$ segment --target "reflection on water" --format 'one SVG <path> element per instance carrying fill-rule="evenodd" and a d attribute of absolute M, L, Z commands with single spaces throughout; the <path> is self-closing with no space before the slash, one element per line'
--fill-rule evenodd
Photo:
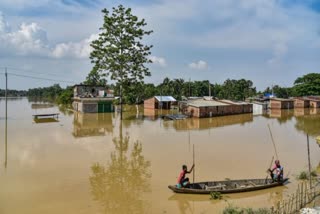
<path fill-rule="evenodd" d="M 34 121 L 36 123 L 46 123 L 59 122 L 59 120 L 55 118 L 35 118 Z"/>
<path fill-rule="evenodd" d="M 296 117 L 296 121 L 295 128 L 300 131 L 304 132 L 305 134 L 309 134 L 310 136 L 317 137 L 319 134 L 320 136 L 320 114 L 311 114 L 311 113 L 308 115 L 303 116 L 305 117 Z"/>
<path fill-rule="evenodd" d="M 184 130 L 191 130 L 195 129 L 197 130 L 214 128 L 215 127 L 221 127 L 230 125 L 239 124 L 241 125 L 253 121 L 253 115 L 251 114 L 243 114 L 239 115 L 234 115 L 217 117 L 209 118 L 191 118 L 183 120 L 177 120 L 172 123 L 164 123 L 164 127 L 174 126 L 174 130 L 175 129 L 179 131 Z"/>
<path fill-rule="evenodd" d="M 113 142 L 115 147 L 115 151 L 111 153 L 110 160 L 106 167 L 99 163 L 94 164 L 91 168 L 92 174 L 89 179 L 90 179 L 91 188 L 94 200 L 98 201 L 103 208 L 104 213 L 145 213 L 148 208 L 148 203 L 142 199 L 142 194 L 150 191 L 150 180 L 151 176 L 150 167 L 150 162 L 145 159 L 142 153 L 142 145 L 139 141 L 133 142 L 133 147 L 130 151 L 130 138 L 127 134 L 124 138 L 122 132 L 122 125 L 120 125 L 120 136 L 113 139 Z"/>
<path fill-rule="evenodd" d="M 269 117 L 272 118 L 277 118 L 277 121 L 280 123 L 278 124 L 283 124 L 289 121 L 293 118 L 294 114 L 294 111 L 292 110 L 273 109 L 270 109 L 269 112 Z"/>
<path fill-rule="evenodd" d="M 72 115 L 74 111 L 73 112 L 72 106 L 66 105 L 59 105 L 58 108 L 59 110 L 63 115 L 70 116 Z"/>
<path fill-rule="evenodd" d="M 50 108 L 54 107 L 54 104 L 46 103 L 32 103 L 31 106 L 32 109 L 39 109 Z"/>
<path fill-rule="evenodd" d="M 41 109 L 32 109 L 32 103 L 25 99 L 8 100 L 7 141 L 4 115 L 3 100 L 1 100 L 0 115 L 0 136 L 1 168 L 8 167 L 7 173 L 0 173 L 0 213 L 6 214 L 81 213 L 219 213 L 230 203 L 240 207 L 270 207 L 296 190 L 296 175 L 307 167 L 306 133 L 310 134 L 310 156 L 312 167 L 319 167 L 320 148 L 315 142 L 315 137 L 320 135 L 319 110 L 312 109 L 272 111 L 270 116 L 237 115 L 211 118 L 193 118 L 176 121 L 164 121 L 159 118 L 160 115 L 174 113 L 169 111 L 159 110 L 149 112 L 139 106 L 124 106 L 124 120 L 120 124 L 118 112 L 99 114 L 70 113 L 66 106 L 66 114 L 61 114 L 62 110 L 57 107 Z M 248 193 L 226 195 L 227 202 L 211 200 L 209 195 L 175 195 L 166 187 L 174 182 L 182 164 L 192 164 L 192 149 L 187 147 L 195 143 L 196 165 L 196 181 L 213 180 L 252 178 L 266 178 L 265 169 L 274 153 L 267 125 L 270 124 L 279 154 L 286 173 L 290 171 L 290 183 L 284 187 L 280 187 Z M 60 111 L 59 123 L 34 124 L 31 117 L 35 110 L 39 113 L 57 112 Z"/>
<path fill-rule="evenodd" d="M 285 186 L 281 186 L 279 187 L 257 191 L 241 193 L 229 194 L 222 194 L 222 200 L 211 200 L 209 195 L 199 195 L 179 194 L 175 194 L 171 195 L 168 199 L 170 201 L 175 201 L 180 213 L 199 213 L 199 208 L 195 207 L 195 203 L 204 202 L 210 201 L 210 204 L 217 207 L 221 207 L 221 210 L 229 204 L 233 204 L 233 205 L 237 204 L 239 200 L 255 200 L 258 198 L 273 206 L 276 206 L 278 202 L 283 200 L 285 196 L 285 192 L 288 188 Z M 215 213 L 223 213 L 218 211 Z M 248 204 L 251 206 L 252 208 L 252 204 Z"/>
<path fill-rule="evenodd" d="M 76 137 L 98 136 L 103 136 L 107 134 L 108 133 L 112 133 L 113 131 L 112 114 L 110 113 L 97 113 L 85 114 L 77 112 L 74 112 L 73 127 L 73 135 Z"/>
<path fill-rule="evenodd" d="M 5 125 L 4 136 L 5 140 L 4 138 L 5 146 L 5 159 L 4 164 L 6 170 L 7 167 L 8 153 L 7 151 L 8 149 L 7 136 L 8 131 L 7 126 L 8 128 L 7 123 L 7 118 L 8 120 L 7 115 L 6 113 L 5 118 Z"/>

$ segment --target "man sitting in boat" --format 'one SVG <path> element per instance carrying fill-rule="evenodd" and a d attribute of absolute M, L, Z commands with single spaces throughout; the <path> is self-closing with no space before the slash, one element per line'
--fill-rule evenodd
<path fill-rule="evenodd" d="M 280 162 L 281 161 L 277 160 L 276 159 L 274 167 L 271 169 L 269 169 L 270 175 L 273 180 L 274 181 L 278 181 L 279 183 L 282 179 L 283 181 L 283 168 L 280 164 Z"/>
<path fill-rule="evenodd" d="M 185 165 L 182 166 L 182 170 L 180 174 L 178 179 L 177 186 L 179 188 L 184 187 L 188 187 L 190 183 L 189 184 L 189 180 L 188 176 L 186 179 L 185 175 L 188 173 L 191 173 L 194 167 L 194 164 L 193 164 L 190 170 L 191 171 L 187 171 L 187 166 Z"/>

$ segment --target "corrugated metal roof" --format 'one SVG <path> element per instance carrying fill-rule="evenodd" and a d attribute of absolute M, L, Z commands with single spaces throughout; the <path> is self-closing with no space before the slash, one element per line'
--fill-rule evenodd
<path fill-rule="evenodd" d="M 165 102 L 174 102 L 177 100 L 171 96 L 155 96 L 155 97 L 158 101 Z"/>
<path fill-rule="evenodd" d="M 218 101 L 213 100 L 209 100 L 199 99 L 197 100 L 192 100 L 188 101 L 188 105 L 190 105 L 196 107 L 203 107 L 220 106 L 226 106 L 230 104 L 226 104 Z"/>
<path fill-rule="evenodd" d="M 241 101 L 234 101 L 222 99 L 221 101 L 224 102 L 231 104 L 238 105 L 244 105 L 249 104 L 249 103 Z"/>

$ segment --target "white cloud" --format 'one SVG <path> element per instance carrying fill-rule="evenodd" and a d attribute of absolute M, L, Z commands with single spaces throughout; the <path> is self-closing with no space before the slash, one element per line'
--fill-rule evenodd
<path fill-rule="evenodd" d="M 90 45 L 92 41 L 98 38 L 98 34 L 92 34 L 90 37 L 79 42 L 77 42 L 61 43 L 56 45 L 52 52 L 52 56 L 56 58 L 72 57 L 73 58 L 88 58 L 90 55 L 91 50 L 92 52 L 92 48 Z"/>
<path fill-rule="evenodd" d="M 278 43 L 274 45 L 273 52 L 273 57 L 270 59 L 268 61 L 269 64 L 273 64 L 279 62 L 285 55 L 288 51 L 288 48 L 286 44 L 282 43 Z"/>
<path fill-rule="evenodd" d="M 199 70 L 204 70 L 208 68 L 208 66 L 207 62 L 203 61 L 204 60 L 200 60 L 197 62 L 193 62 L 188 65 L 190 67 L 188 68 Z"/>
<path fill-rule="evenodd" d="M 161 67 L 166 67 L 167 65 L 165 58 L 161 57 L 154 56 L 150 56 L 149 59 L 155 64 L 159 65 Z"/>
<path fill-rule="evenodd" d="M 0 45 L 1 49 L 7 53 L 17 55 L 32 55 L 30 54 L 42 55 L 47 54 L 48 48 L 48 43 L 47 38 L 46 31 L 41 28 L 37 23 L 25 24 L 27 23 L 22 23 L 17 31 L 12 32 L 7 29 L 7 31 L 2 31 L 2 34 L 0 34 Z M 6 23 L 3 21 L 2 19 L 2 23 Z"/>
<path fill-rule="evenodd" d="M 2 12 L 0 10 L 0 35 L 6 33 L 10 31 L 10 27 L 9 25 L 6 21 L 4 16 Z"/>
<path fill-rule="evenodd" d="M 28 56 L 37 56 L 59 58 L 88 58 L 92 49 L 91 50 L 90 43 L 99 36 L 97 34 L 93 34 L 89 36 L 89 37 L 78 42 L 73 42 L 59 43 L 51 46 L 47 38 L 47 32 L 41 27 L 37 23 L 33 22 L 29 24 L 23 22 L 16 31 L 11 31 L 9 25 L 0 11 L 0 52 L 13 55 Z"/>

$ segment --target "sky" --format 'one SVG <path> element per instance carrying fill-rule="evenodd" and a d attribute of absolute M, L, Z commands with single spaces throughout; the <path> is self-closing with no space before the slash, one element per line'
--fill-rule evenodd
<path fill-rule="evenodd" d="M 253 81 L 258 90 L 264 90 L 267 86 L 277 85 L 288 87 L 292 86 L 296 78 L 308 73 L 320 73 L 320 0 L 164 0 L 127 0 L 123 1 L 103 0 L 0 0 L 0 88 L 4 88 L 5 80 L 4 76 L 5 66 L 9 73 L 7 86 L 11 89 L 24 89 L 48 86 L 58 82 L 61 86 L 71 85 L 84 81 L 92 66 L 89 57 L 91 50 L 90 43 L 97 38 L 103 19 L 102 8 L 110 10 L 120 4 L 132 8 L 132 13 L 140 18 L 144 18 L 147 23 L 146 30 L 154 30 L 152 34 L 144 38 L 143 43 L 154 45 L 150 58 L 153 62 L 149 66 L 152 76 L 145 78 L 145 82 L 159 84 L 165 77 L 197 80 L 208 80 L 212 83 L 222 84 L 226 79 L 238 79 L 245 78 Z"/>

